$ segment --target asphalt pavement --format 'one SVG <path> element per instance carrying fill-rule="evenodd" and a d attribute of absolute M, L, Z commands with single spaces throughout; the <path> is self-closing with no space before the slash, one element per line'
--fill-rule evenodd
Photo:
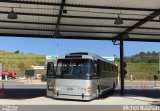
<path fill-rule="evenodd" d="M 4 85 L 5 97 L 3 98 L 32 98 L 37 97 L 46 96 L 46 84 L 42 83 L 44 84 L 34 84 L 23 82 L 5 82 Z M 125 94 L 129 94 L 134 95 L 145 97 L 159 99 L 160 97 L 160 89 L 158 88 L 151 88 L 154 87 L 154 81 L 152 82 L 148 82 L 149 85 L 146 85 L 145 87 L 141 85 L 141 82 L 126 82 L 125 85 Z M 120 93 L 120 87 L 118 87 L 115 91 L 115 93 L 119 95 Z M 105 98 L 109 95 L 107 94 L 102 97 L 103 98 Z M 2 83 L 3 82 L 0 82 L 1 85 Z M 1 89 L 1 86 L 0 87 Z"/>

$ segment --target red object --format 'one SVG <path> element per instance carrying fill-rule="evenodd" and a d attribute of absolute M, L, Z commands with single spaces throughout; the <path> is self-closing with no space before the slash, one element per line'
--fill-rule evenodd
<path fill-rule="evenodd" d="M 16 78 L 16 73 L 13 71 L 9 71 L 11 72 L 4 70 L 2 70 L 2 76 L 6 76 L 11 78 L 14 79 Z"/>

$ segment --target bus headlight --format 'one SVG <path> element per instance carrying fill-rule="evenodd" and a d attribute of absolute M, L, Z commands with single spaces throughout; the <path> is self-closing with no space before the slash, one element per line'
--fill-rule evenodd
<path fill-rule="evenodd" d="M 84 93 L 91 93 L 92 92 L 92 88 L 88 87 L 86 88 L 81 88 L 81 90 L 80 91 Z"/>
<path fill-rule="evenodd" d="M 54 86 L 53 85 L 53 89 L 54 93 L 56 91 L 58 91 L 58 87 Z"/>
<path fill-rule="evenodd" d="M 91 93 L 92 92 L 92 88 L 90 87 L 89 87 L 85 89 L 86 94 L 87 93 Z"/>

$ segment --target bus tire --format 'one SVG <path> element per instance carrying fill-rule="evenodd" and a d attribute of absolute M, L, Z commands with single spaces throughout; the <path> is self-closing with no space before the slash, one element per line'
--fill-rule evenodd
<path fill-rule="evenodd" d="M 96 92 L 96 99 L 99 99 L 100 97 L 100 89 L 98 85 Z"/>
<path fill-rule="evenodd" d="M 113 84 L 113 91 L 114 91 L 116 86 L 115 85 L 115 81 Z"/>

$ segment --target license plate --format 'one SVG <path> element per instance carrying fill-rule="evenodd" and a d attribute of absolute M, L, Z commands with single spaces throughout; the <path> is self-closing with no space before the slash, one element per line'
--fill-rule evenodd
<path fill-rule="evenodd" d="M 72 88 L 67 88 L 67 90 L 75 90 Z"/>

